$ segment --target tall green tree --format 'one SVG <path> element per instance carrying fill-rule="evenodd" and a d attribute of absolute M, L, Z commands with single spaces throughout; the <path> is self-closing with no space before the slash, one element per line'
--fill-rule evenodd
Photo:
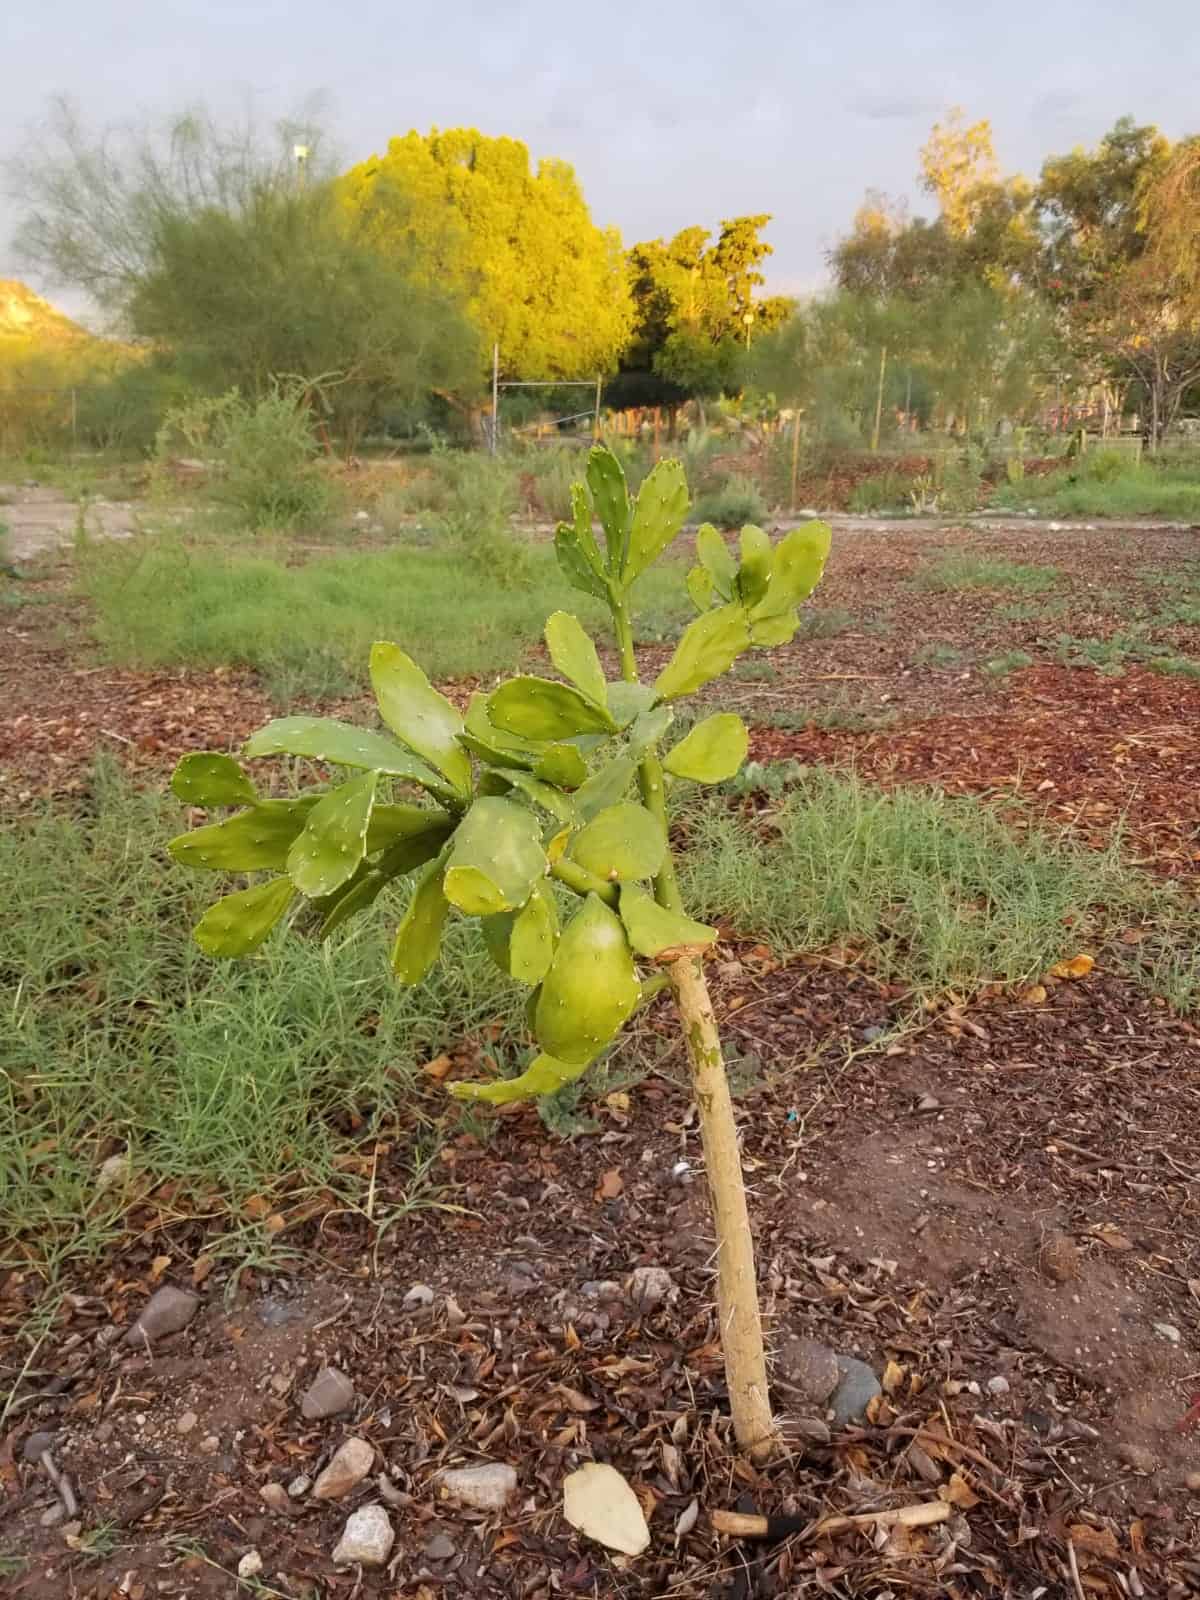
<path fill-rule="evenodd" d="M 339 199 L 383 252 L 407 261 L 417 247 L 424 256 L 425 282 L 451 286 L 464 300 L 477 330 L 479 370 L 490 364 L 492 345 L 498 343 L 503 372 L 526 379 L 573 379 L 613 370 L 631 332 L 632 308 L 619 236 L 593 222 L 573 170 L 562 160 L 544 160 L 533 170 L 527 147 L 516 139 L 487 137 L 472 129 L 461 128 L 392 138 L 385 153 L 353 166 L 338 182 Z"/>
<path fill-rule="evenodd" d="M 760 235 L 771 219 L 764 213 L 723 220 L 718 238 L 698 225 L 682 230 L 669 241 L 659 239 L 636 244 L 628 253 L 635 312 L 633 332 L 622 366 L 621 387 L 629 390 L 633 402 L 664 404 L 673 409 L 690 396 L 702 399 L 734 391 L 741 385 L 743 353 L 753 337 L 777 327 L 789 317 L 795 303 L 788 297 L 760 295 L 766 279 L 760 268 L 773 249 Z"/>

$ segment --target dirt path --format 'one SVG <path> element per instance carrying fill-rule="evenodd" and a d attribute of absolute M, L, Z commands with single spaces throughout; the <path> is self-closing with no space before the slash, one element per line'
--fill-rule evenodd
<path fill-rule="evenodd" d="M 76 499 L 68 498 L 57 488 L 30 483 L 22 485 L 0 485 L 0 524 L 7 525 L 9 558 L 18 563 L 69 545 L 80 527 L 81 503 Z M 91 537 L 128 538 L 137 530 L 137 507 L 132 503 L 95 498 L 87 501 L 83 514 L 86 531 Z"/>

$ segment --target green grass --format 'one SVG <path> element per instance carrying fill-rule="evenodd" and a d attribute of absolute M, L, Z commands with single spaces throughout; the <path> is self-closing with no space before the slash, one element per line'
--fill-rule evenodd
<path fill-rule="evenodd" d="M 1198 919 L 1181 896 L 1122 864 L 1117 843 L 1100 853 L 1034 827 L 1016 835 L 989 804 L 914 785 L 883 793 L 857 777 L 791 765 L 789 787 L 767 826 L 708 804 L 689 815 L 689 848 L 682 875 L 689 908 L 703 918 L 732 917 L 739 931 L 766 939 L 780 950 L 813 949 L 847 941 L 864 948 L 876 972 L 926 993 L 972 990 L 987 982 L 1028 983 L 1065 956 L 1102 939 L 1106 925 L 1154 914 L 1164 931 L 1141 952 L 1151 969 L 1143 978 L 1181 1008 L 1200 1001 L 1200 978 L 1193 955 Z"/>
<path fill-rule="evenodd" d="M 239 1212 L 247 1198 L 330 1188 L 348 1204 L 361 1201 L 365 1180 L 339 1168 L 338 1157 L 399 1119 L 403 1126 L 388 1171 L 417 1178 L 434 1142 L 413 1126 L 412 1099 L 417 1066 L 445 1046 L 499 1019 L 511 1040 L 523 1000 L 496 970 L 468 924 L 451 927 L 451 959 L 416 990 L 403 989 L 389 975 L 388 938 L 403 908 L 402 893 L 327 950 L 295 933 L 273 939 L 257 960 L 215 963 L 197 949 L 189 930 L 225 880 L 180 869 L 164 853 L 165 840 L 182 826 L 179 807 L 153 794 L 139 794 L 102 766 L 83 819 L 50 810 L 0 829 L 0 871 L 9 887 L 9 911 L 0 924 L 0 1152 L 0 1239 L 8 1240 L 7 1265 L 27 1252 L 46 1271 L 74 1256 L 95 1254 L 134 1195 L 172 1179 L 178 1212 Z M 123 1148 L 130 1153 L 131 1185 L 96 1194 L 102 1159 Z"/>
<path fill-rule="evenodd" d="M 1032 666 L 1034 659 L 1028 652 L 1018 649 L 1014 649 L 984 661 L 983 670 L 991 676 L 1005 676 L 1011 672 Z"/>
<path fill-rule="evenodd" d="M 913 657 L 914 664 L 945 669 L 961 666 L 968 658 L 962 650 L 943 641 L 935 641 L 919 646 Z"/>
<path fill-rule="evenodd" d="M 92 545 L 80 558 L 80 582 L 96 608 L 94 630 L 108 660 L 121 665 L 199 667 L 242 665 L 258 671 L 277 698 L 344 693 L 363 685 L 370 643 L 383 637 L 400 642 L 435 680 L 488 674 L 513 666 L 525 647 L 540 637 L 546 615 L 565 606 L 588 624 L 603 624 L 600 604 L 568 587 L 546 545 L 528 547 L 527 583 L 505 587 L 488 568 L 455 552 L 412 547 L 314 557 L 300 564 L 234 546 L 162 536 Z M 678 622 L 690 611 L 678 566 L 668 563 L 641 579 L 633 597 L 639 638 L 678 632 Z"/>
<path fill-rule="evenodd" d="M 1053 587 L 1061 575 L 1058 568 L 1017 562 L 1004 557 L 974 553 L 963 550 L 948 550 L 917 572 L 916 582 L 922 587 L 940 591 L 979 589 L 988 590 L 1011 590 L 1026 594 L 1041 593 Z"/>
<path fill-rule="evenodd" d="M 1039 478 L 1029 477 L 1014 485 L 1000 484 L 994 497 L 996 505 L 1014 507 L 1036 506 L 1043 515 L 1058 517 L 1130 519 L 1148 517 L 1176 521 L 1200 520 L 1200 469 L 1192 462 L 1169 464 L 1118 462 L 1116 472 L 1094 469 L 1085 461 L 1069 470 Z"/>

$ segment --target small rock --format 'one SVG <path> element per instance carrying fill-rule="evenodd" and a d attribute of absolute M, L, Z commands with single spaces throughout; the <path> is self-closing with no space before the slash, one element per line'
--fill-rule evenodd
<path fill-rule="evenodd" d="M 48 1450 L 52 1450 L 56 1441 L 55 1433 L 45 1430 L 38 1430 L 28 1436 L 22 1448 L 22 1456 L 27 1463 L 35 1465 L 39 1463 L 42 1455 Z"/>
<path fill-rule="evenodd" d="M 201 1442 L 199 1448 L 202 1453 L 206 1455 L 215 1455 L 220 1447 L 220 1440 L 218 1435 L 208 1435 Z"/>
<path fill-rule="evenodd" d="M 405 1295 L 402 1303 L 404 1308 L 410 1310 L 428 1306 L 432 1303 L 435 1297 L 433 1289 L 426 1285 L 417 1283 L 413 1285 Z"/>
<path fill-rule="evenodd" d="M 674 1296 L 674 1285 L 670 1274 L 664 1267 L 644 1266 L 635 1269 L 631 1275 L 628 1286 L 629 1299 L 633 1306 L 644 1315 L 651 1313 Z"/>
<path fill-rule="evenodd" d="M 130 1169 L 129 1153 L 118 1153 L 107 1158 L 101 1165 L 97 1177 L 95 1191 L 98 1196 L 108 1189 L 124 1183 L 128 1177 Z"/>
<path fill-rule="evenodd" d="M 810 1339 L 794 1337 L 787 1340 L 780 1351 L 777 1364 L 782 1377 L 815 1405 L 824 1406 L 839 1384 L 841 1375 L 837 1356 L 830 1348 Z"/>
<path fill-rule="evenodd" d="M 333 1562 L 338 1565 L 358 1564 L 365 1567 L 382 1567 L 387 1561 L 394 1542 L 395 1534 L 386 1510 L 376 1502 L 357 1509 L 348 1519 L 341 1538 L 333 1553 Z"/>
<path fill-rule="evenodd" d="M 271 1389 L 281 1396 L 287 1394 L 291 1387 L 291 1379 L 287 1373 L 278 1372 L 270 1375 L 268 1382 Z"/>
<path fill-rule="evenodd" d="M 320 1370 L 302 1398 L 301 1411 L 304 1419 L 315 1420 L 335 1415 L 346 1410 L 353 1404 L 355 1396 L 354 1386 L 350 1379 L 337 1368 L 326 1366 Z"/>
<path fill-rule="evenodd" d="M 371 1472 L 375 1458 L 374 1448 L 362 1439 L 351 1437 L 342 1444 L 317 1478 L 312 1490 L 312 1497 L 317 1500 L 341 1499 L 358 1485 Z"/>
<path fill-rule="evenodd" d="M 932 1484 L 941 1484 L 942 1474 L 940 1468 L 923 1448 L 914 1441 L 908 1446 L 905 1455 L 911 1467 L 923 1481 Z"/>
<path fill-rule="evenodd" d="M 445 1316 L 448 1327 L 453 1328 L 461 1327 L 467 1320 L 466 1314 L 453 1296 L 445 1297 L 444 1308 Z"/>
<path fill-rule="evenodd" d="M 942 1104 L 936 1096 L 930 1093 L 924 1093 L 919 1100 L 916 1107 L 917 1114 L 930 1114 L 942 1109 Z"/>
<path fill-rule="evenodd" d="M 621 1284 L 613 1280 L 589 1280 L 582 1284 L 580 1292 L 586 1298 L 600 1302 L 621 1300 L 623 1292 Z"/>
<path fill-rule="evenodd" d="M 255 1549 L 251 1549 L 242 1556 L 238 1563 L 237 1574 L 240 1579 L 249 1579 L 257 1576 L 263 1571 L 263 1560 L 260 1553 Z"/>
<path fill-rule="evenodd" d="M 1007 1395 L 1010 1391 L 1010 1382 L 1001 1375 L 997 1375 L 988 1380 L 987 1385 L 988 1392 L 994 1396 Z"/>
<path fill-rule="evenodd" d="M 312 1486 L 312 1480 L 307 1474 L 298 1474 L 287 1486 L 287 1494 L 294 1499 L 303 1497 Z"/>
<path fill-rule="evenodd" d="M 831 1433 L 827 1424 L 822 1419 L 801 1416 L 787 1419 L 785 1426 L 786 1433 L 807 1445 L 826 1446 L 831 1443 Z"/>
<path fill-rule="evenodd" d="M 271 1510 L 279 1514 L 290 1514 L 294 1509 L 289 1498 L 287 1490 L 279 1482 L 270 1482 L 260 1487 L 260 1498 Z"/>
<path fill-rule="evenodd" d="M 1134 1443 L 1123 1443 L 1116 1448 L 1117 1458 L 1139 1475 L 1152 1475 L 1157 1469 L 1157 1460 L 1152 1451 L 1145 1447 Z"/>
<path fill-rule="evenodd" d="M 1051 1235 L 1040 1251 L 1040 1264 L 1044 1273 L 1055 1282 L 1063 1283 L 1071 1281 L 1078 1277 L 1080 1268 L 1080 1252 L 1071 1236 L 1062 1232 Z"/>
<path fill-rule="evenodd" d="M 1177 1345 L 1181 1343 L 1182 1336 L 1179 1329 L 1171 1324 L 1157 1322 L 1153 1324 L 1154 1331 L 1171 1343 Z"/>
<path fill-rule="evenodd" d="M 427 1542 L 423 1549 L 423 1554 L 428 1560 L 440 1562 L 450 1560 L 457 1552 L 457 1548 L 451 1539 L 444 1534 L 437 1534 Z"/>
<path fill-rule="evenodd" d="M 861 1030 L 861 1036 L 865 1043 L 874 1043 L 884 1036 L 886 1030 L 884 1026 L 878 1024 L 874 1024 L 866 1027 Z"/>
<path fill-rule="evenodd" d="M 480 1466 L 443 1471 L 439 1479 L 440 1485 L 448 1496 L 461 1505 L 484 1511 L 502 1510 L 517 1488 L 517 1474 L 510 1465 L 499 1463 L 489 1463 Z"/>
<path fill-rule="evenodd" d="M 200 1303 L 198 1296 L 165 1284 L 154 1293 L 125 1335 L 124 1343 L 140 1345 L 179 1331 L 186 1327 L 196 1314 Z"/>
<path fill-rule="evenodd" d="M 185 1435 L 191 1432 L 198 1423 L 198 1415 L 190 1410 L 185 1412 L 176 1420 L 175 1429 L 178 1434 Z"/>
<path fill-rule="evenodd" d="M 369 513 L 365 510 L 359 509 L 354 514 L 354 521 L 364 523 L 370 521 Z"/>
<path fill-rule="evenodd" d="M 1185 1478 L 1185 1484 L 1189 1491 L 1193 1493 L 1200 1493 L 1200 1472 L 1189 1472 Z"/>
<path fill-rule="evenodd" d="M 871 1400 L 881 1394 L 881 1385 L 875 1373 L 866 1363 L 851 1357 L 839 1356 L 836 1361 L 841 1378 L 829 1402 L 834 1414 L 833 1425 L 837 1428 L 862 1419 Z"/>
<path fill-rule="evenodd" d="M 413 1503 L 411 1495 L 398 1488 L 386 1472 L 380 1472 L 376 1479 L 376 1485 L 383 1501 L 394 1508 L 408 1507 Z"/>
<path fill-rule="evenodd" d="M 53 1528 L 62 1522 L 66 1514 L 64 1506 L 60 1503 L 56 1503 L 49 1506 L 41 1515 L 39 1519 L 40 1526 L 44 1528 Z"/>
<path fill-rule="evenodd" d="M 745 970 L 744 966 L 741 962 L 734 960 L 717 963 L 716 971 L 721 978 L 732 982 L 740 980 L 744 976 Z"/>

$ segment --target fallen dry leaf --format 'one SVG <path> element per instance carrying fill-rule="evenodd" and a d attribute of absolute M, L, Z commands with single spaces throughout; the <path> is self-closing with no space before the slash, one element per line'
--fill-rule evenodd
<path fill-rule="evenodd" d="M 1025 1004 L 1033 1006 L 1044 1004 L 1047 998 L 1047 990 L 1042 984 L 1036 984 L 1026 989 L 1021 997 Z"/>
<path fill-rule="evenodd" d="M 895 1361 L 889 1360 L 886 1365 L 882 1377 L 882 1387 L 885 1394 L 891 1395 L 896 1393 L 904 1381 L 906 1369 Z"/>
<path fill-rule="evenodd" d="M 171 1257 L 167 1255 L 157 1255 L 152 1261 L 149 1273 L 150 1282 L 157 1282 L 171 1264 Z"/>
<path fill-rule="evenodd" d="M 954 1472 L 949 1481 L 938 1490 L 939 1498 L 961 1509 L 968 1510 L 979 1504 L 980 1497 L 975 1494 L 962 1472 Z"/>
<path fill-rule="evenodd" d="M 421 1067 L 422 1073 L 437 1081 L 441 1081 L 450 1072 L 453 1062 L 448 1054 L 442 1053 Z"/>
<path fill-rule="evenodd" d="M 650 1544 L 650 1533 L 642 1507 L 631 1486 L 616 1469 L 605 1463 L 591 1462 L 566 1477 L 563 1486 L 563 1511 L 566 1521 L 586 1536 L 605 1546 L 631 1556 L 641 1554 Z"/>
<path fill-rule="evenodd" d="M 1068 1536 L 1083 1564 L 1091 1560 L 1117 1560 L 1121 1553 L 1119 1544 L 1111 1531 L 1086 1524 L 1076 1524 L 1069 1527 Z"/>
<path fill-rule="evenodd" d="M 596 1195 L 597 1200 L 605 1200 L 614 1199 L 620 1196 L 624 1189 L 624 1182 L 620 1168 L 606 1170 L 597 1186 Z"/>
<path fill-rule="evenodd" d="M 1079 954 L 1069 960 L 1057 963 L 1051 969 L 1050 975 L 1061 980 L 1077 980 L 1088 976 L 1094 968 L 1095 964 L 1094 958 L 1087 954 Z"/>

